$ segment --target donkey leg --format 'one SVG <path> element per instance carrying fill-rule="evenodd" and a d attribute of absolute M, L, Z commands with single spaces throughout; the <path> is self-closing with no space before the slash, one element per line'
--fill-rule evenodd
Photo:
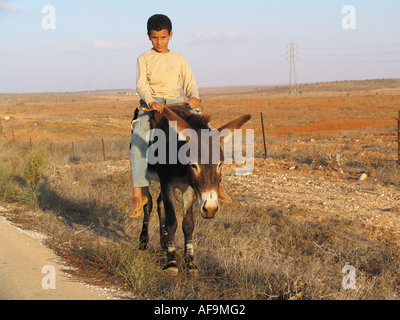
<path fill-rule="evenodd" d="M 183 219 L 182 227 L 184 235 L 185 243 L 185 249 L 184 256 L 187 269 L 190 273 L 195 275 L 198 273 L 198 269 L 195 263 L 194 250 L 192 237 L 194 229 L 193 210 L 192 208 L 191 208 L 187 210 L 185 215 Z"/>
<path fill-rule="evenodd" d="M 168 235 L 166 230 L 165 221 L 165 211 L 163 207 L 162 198 L 162 194 L 161 191 L 157 200 L 157 209 L 159 218 L 160 234 L 160 243 L 161 247 L 163 250 L 167 250 L 168 246 Z"/>
<path fill-rule="evenodd" d="M 175 243 L 175 233 L 177 229 L 177 222 L 175 214 L 174 205 L 174 195 L 172 186 L 161 182 L 162 197 L 164 205 L 165 211 L 165 223 L 168 236 L 167 261 L 167 265 L 162 269 L 167 271 L 172 274 L 178 273 L 178 268 L 177 263 Z"/>
<path fill-rule="evenodd" d="M 142 190 L 143 195 L 147 197 L 148 201 L 146 205 L 145 205 L 143 209 L 144 213 L 143 224 L 142 229 L 139 240 L 140 240 L 139 249 L 140 250 L 146 250 L 149 240 L 149 236 L 148 232 L 150 216 L 152 209 L 152 198 L 150 194 L 149 187 L 143 187 Z"/>
<path fill-rule="evenodd" d="M 194 250 L 193 246 L 192 237 L 194 229 L 193 204 L 195 199 L 196 199 L 195 194 L 193 189 L 189 187 L 183 194 L 183 210 L 184 214 L 182 226 L 185 242 L 185 252 L 184 254 L 186 266 L 189 273 L 193 275 L 197 275 L 198 269 L 194 261 Z"/>

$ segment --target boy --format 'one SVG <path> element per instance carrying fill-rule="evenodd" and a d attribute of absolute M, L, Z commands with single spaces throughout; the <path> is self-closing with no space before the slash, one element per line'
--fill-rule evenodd
<path fill-rule="evenodd" d="M 150 185 L 150 178 L 147 169 L 146 151 L 148 147 L 146 140 L 146 135 L 150 129 L 150 122 L 155 110 L 161 114 L 165 105 L 185 102 L 184 98 L 180 96 L 179 89 L 181 85 L 185 95 L 189 98 L 188 104 L 192 109 L 196 109 L 200 103 L 198 89 L 192 72 L 184 57 L 177 53 L 169 50 L 168 46 L 172 36 L 172 24 L 168 16 L 157 14 L 149 18 L 147 25 L 148 37 L 154 47 L 138 57 L 137 66 L 137 91 L 141 99 L 141 107 L 148 108 L 149 111 L 139 111 L 137 119 L 132 125 L 131 147 L 129 155 L 131 165 L 133 186 L 133 195 L 131 208 L 128 217 L 133 218 L 139 216 L 148 200 L 142 193 L 141 188 Z M 229 203 L 231 200 L 220 185 L 219 196 L 220 201 Z"/>

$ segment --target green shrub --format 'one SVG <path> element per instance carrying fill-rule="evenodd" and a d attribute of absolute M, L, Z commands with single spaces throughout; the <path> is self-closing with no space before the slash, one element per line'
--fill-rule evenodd
<path fill-rule="evenodd" d="M 47 168 L 49 164 L 49 156 L 44 148 L 39 148 L 32 151 L 27 157 L 23 173 L 23 177 L 27 184 L 32 184 L 37 185 L 40 181 L 42 176 Z"/>
<path fill-rule="evenodd" d="M 9 192 L 13 178 L 12 175 L 12 171 L 11 167 L 8 163 L 0 161 L 0 201 L 6 199 Z"/>

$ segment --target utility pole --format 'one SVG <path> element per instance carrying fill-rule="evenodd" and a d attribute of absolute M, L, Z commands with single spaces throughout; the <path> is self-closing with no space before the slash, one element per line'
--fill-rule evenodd
<path fill-rule="evenodd" d="M 297 50 L 298 46 L 292 40 L 289 45 L 290 65 L 289 81 L 290 89 L 290 94 L 297 94 L 298 92 L 297 78 L 296 67 L 295 61 L 299 58 L 297 58 L 298 52 Z"/>

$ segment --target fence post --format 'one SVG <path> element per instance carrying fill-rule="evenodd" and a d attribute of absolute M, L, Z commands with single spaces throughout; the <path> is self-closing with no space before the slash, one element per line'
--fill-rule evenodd
<path fill-rule="evenodd" d="M 263 116 L 261 112 L 261 120 L 262 128 L 263 136 L 264 150 L 265 158 L 267 158 L 267 151 L 266 147 L 265 134 L 264 127 Z"/>
<path fill-rule="evenodd" d="M 398 124 L 398 141 L 397 139 L 398 145 L 398 155 L 397 159 L 398 158 L 397 162 L 400 166 L 400 109 L 398 112 L 398 116 L 397 120 Z"/>
<path fill-rule="evenodd" d="M 102 144 L 103 158 L 105 162 L 106 160 L 105 150 L 104 139 L 102 139 L 102 140 Z"/>
<path fill-rule="evenodd" d="M 72 151 L 73 159 L 75 159 L 75 155 L 74 142 L 72 142 Z"/>

